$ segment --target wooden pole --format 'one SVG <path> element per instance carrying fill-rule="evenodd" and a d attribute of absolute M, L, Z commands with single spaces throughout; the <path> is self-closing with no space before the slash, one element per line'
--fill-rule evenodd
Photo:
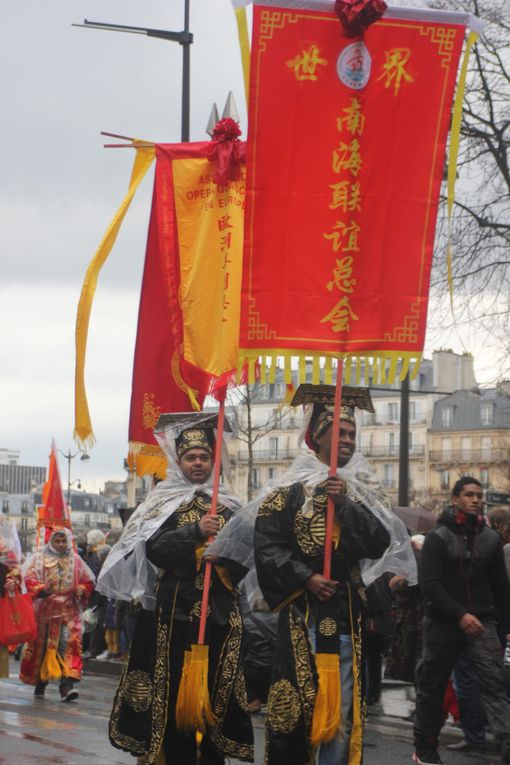
<path fill-rule="evenodd" d="M 336 475 L 338 466 L 339 432 L 340 413 L 342 394 L 343 360 L 339 360 L 337 368 L 337 372 L 332 429 L 331 438 L 330 464 L 329 475 L 331 476 Z M 334 515 L 334 503 L 331 497 L 328 498 L 326 521 L 326 528 L 324 558 L 324 567 L 323 574 L 326 579 L 331 579 L 331 566 L 332 550 Z"/>
<path fill-rule="evenodd" d="M 215 458 L 212 499 L 209 514 L 213 516 L 217 514 L 217 503 L 218 499 L 222 452 L 225 409 L 225 397 L 220 402 L 218 420 L 217 435 L 215 449 Z M 206 560 L 204 576 L 204 587 L 202 599 L 200 618 L 198 640 L 198 645 L 203 645 L 205 640 L 205 633 L 209 595 L 212 563 Z"/>

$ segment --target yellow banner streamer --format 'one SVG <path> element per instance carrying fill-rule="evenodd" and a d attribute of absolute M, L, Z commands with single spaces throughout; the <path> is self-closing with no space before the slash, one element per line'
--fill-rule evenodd
<path fill-rule="evenodd" d="M 242 64 L 245 90 L 246 102 L 248 106 L 249 92 L 250 55 L 250 48 L 246 10 L 243 6 L 235 9 Z"/>
<path fill-rule="evenodd" d="M 83 284 L 77 312 L 75 335 L 76 358 L 75 379 L 75 423 L 74 438 L 80 446 L 92 446 L 95 441 L 92 429 L 85 388 L 84 375 L 88 331 L 91 309 L 100 270 L 108 257 L 115 243 L 121 225 L 136 191 L 156 155 L 154 147 L 137 147 L 128 193 L 119 208 L 105 234 L 88 268 Z"/>
<path fill-rule="evenodd" d="M 452 264 L 451 231 L 450 232 L 452 214 L 455 195 L 455 190 L 457 163 L 460 140 L 460 135 L 462 116 L 462 108 L 466 84 L 469 56 L 473 46 L 478 38 L 478 33 L 471 32 L 468 38 L 465 51 L 453 109 L 450 142 L 450 149 L 448 167 L 447 192 L 448 206 L 447 205 L 448 217 L 447 267 L 448 283 L 449 289 L 451 310 L 453 315 L 453 287 Z"/>

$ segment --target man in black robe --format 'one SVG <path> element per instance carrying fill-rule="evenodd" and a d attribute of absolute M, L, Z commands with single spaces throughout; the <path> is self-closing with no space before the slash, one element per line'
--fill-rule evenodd
<path fill-rule="evenodd" d="M 360 765 L 362 758 L 362 731 L 365 705 L 362 672 L 362 627 L 365 599 L 359 559 L 376 559 L 384 554 L 390 542 L 389 528 L 356 494 L 356 484 L 338 475 L 327 475 L 330 458 L 333 414 L 331 386 L 306 386 L 299 387 L 293 403 L 315 403 L 305 439 L 312 453 L 294 469 L 300 480 L 272 491 L 260 505 L 255 525 L 255 559 L 258 581 L 263 594 L 272 609 L 279 612 L 279 629 L 272 683 L 269 695 L 266 731 L 267 765 L 301 765 L 313 761 L 314 750 L 319 747 L 319 765 Z M 317 666 L 315 657 L 319 654 L 340 655 L 340 672 L 342 721 L 332 740 L 320 743 L 312 741 L 314 710 L 317 697 Z M 340 418 L 338 468 L 347 466 L 355 450 L 356 426 L 352 407 L 342 406 Z M 334 505 L 334 524 L 331 579 L 323 577 L 327 498 L 332 497 Z M 345 388 L 343 402 L 371 408 L 368 392 Z"/>
<path fill-rule="evenodd" d="M 225 756 L 253 762 L 253 737 L 240 658 L 241 652 L 242 625 L 237 593 L 233 587 L 242 572 L 232 564 L 227 567 L 216 564 L 212 570 L 206 637 L 209 652 L 208 685 L 214 719 L 207 727 L 203 738 L 192 731 L 181 731 L 176 724 L 175 713 L 185 653 L 197 640 L 204 581 L 203 553 L 207 540 L 224 526 L 235 508 L 232 503 L 223 504 L 220 491 L 216 515 L 210 515 L 214 438 L 211 425 L 187 427 L 176 439 L 177 466 L 181 474 L 175 478 L 189 499 L 180 505 L 175 487 L 160 483 L 153 493 L 162 497 L 162 503 L 151 501 L 150 496 L 139 510 L 148 522 L 171 505 L 164 502 L 165 490 L 172 496 L 172 511 L 146 543 L 146 558 L 160 570 L 155 611 L 141 610 L 138 615 L 129 660 L 116 696 L 110 722 L 110 738 L 113 745 L 137 755 L 145 765 L 197 765 L 223 765 Z"/>

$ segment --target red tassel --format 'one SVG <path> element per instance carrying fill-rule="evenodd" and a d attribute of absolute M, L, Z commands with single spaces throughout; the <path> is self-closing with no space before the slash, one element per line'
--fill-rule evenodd
<path fill-rule="evenodd" d="M 384 0 L 336 0 L 334 9 L 344 29 L 344 34 L 348 37 L 352 37 L 361 36 L 366 28 L 383 16 L 387 6 Z"/>
<path fill-rule="evenodd" d="M 215 183 L 219 185 L 234 181 L 239 179 L 241 174 L 240 163 L 246 161 L 246 144 L 238 139 L 241 133 L 238 123 L 231 118 L 226 118 L 219 121 L 215 127 L 213 133 L 211 145 L 207 152 L 209 158 L 216 160 L 216 167 L 213 179 Z"/>

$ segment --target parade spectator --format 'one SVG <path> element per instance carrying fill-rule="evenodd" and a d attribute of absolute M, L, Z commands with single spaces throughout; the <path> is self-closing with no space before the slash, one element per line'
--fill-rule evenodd
<path fill-rule="evenodd" d="M 216 416 L 187 414 L 174 417 L 173 423 L 157 434 L 169 461 L 167 479 L 156 486 L 128 521 L 121 539 L 111 552 L 100 575 L 99 588 L 106 595 L 131 601 L 135 595 L 143 607 L 138 613 L 127 666 L 116 696 L 110 722 L 110 739 L 113 745 L 137 755 L 147 765 L 155 765 L 164 755 L 165 765 L 195 765 L 198 755 L 203 765 L 223 765 L 225 756 L 250 761 L 253 757 L 253 736 L 249 714 L 241 690 L 244 686 L 241 662 L 242 623 L 238 599 L 234 586 L 240 576 L 233 567 L 213 566 L 206 635 L 209 657 L 208 686 L 213 719 L 207 721 L 203 737 L 198 742 L 195 730 L 183 731 L 176 722 L 177 699 L 186 651 L 197 642 L 199 618 L 204 584 L 203 553 L 207 540 L 228 522 L 239 502 L 223 485 L 219 487 L 217 515 L 211 515 L 212 477 Z M 155 574 L 161 572 L 156 592 Z"/>
<path fill-rule="evenodd" d="M 105 545 L 105 535 L 100 529 L 92 529 L 87 534 L 87 549 L 86 562 L 88 566 L 92 571 L 96 579 L 101 568 L 101 561 L 98 552 L 99 547 Z"/>
<path fill-rule="evenodd" d="M 504 507 L 500 508 L 493 508 L 488 513 L 488 518 L 489 524 L 500 536 L 503 545 L 507 574 L 510 580 L 510 508 Z"/>
<path fill-rule="evenodd" d="M 8 597 L 21 590 L 21 550 L 14 522 L 0 515 L 0 598 Z M 0 644 L 0 677 L 9 677 L 9 658 L 7 646 Z"/>
<path fill-rule="evenodd" d="M 421 586 L 426 602 L 423 651 L 417 670 L 417 701 L 414 732 L 416 750 L 412 758 L 419 765 L 435 765 L 441 761 L 438 751 L 439 734 L 443 723 L 442 704 L 447 683 L 457 658 L 463 652 L 470 662 L 481 696 L 484 709 L 499 748 L 502 762 L 510 764 L 510 704 L 506 696 L 505 672 L 496 625 L 496 621 L 510 640 L 510 586 L 506 572 L 502 546 L 497 533 L 486 525 L 482 513 L 482 489 L 479 481 L 468 475 L 457 481 L 453 489 L 451 504 L 440 516 L 437 527 L 428 533 L 422 550 L 421 571 Z"/>
<path fill-rule="evenodd" d="M 394 619 L 392 595 L 389 584 L 392 575 L 388 573 L 380 577 L 367 588 L 367 621 L 366 644 L 367 688 L 367 705 L 378 704 L 381 698 L 382 682 L 383 657 L 390 641 L 394 625 Z"/>
<path fill-rule="evenodd" d="M 266 704 L 271 680 L 272 669 L 274 662 L 277 632 L 278 615 L 271 612 L 263 598 L 258 598 L 253 604 L 251 608 L 243 609 L 245 637 L 243 660 L 249 711 L 254 714 L 261 711 L 262 706 Z"/>
<path fill-rule="evenodd" d="M 20 678 L 24 683 L 35 686 L 34 697 L 44 697 L 47 683 L 53 679 L 60 680 L 59 688 L 62 701 L 73 701 L 79 697 L 73 685 L 80 680 L 82 668 L 82 630 L 81 613 L 94 586 L 94 575 L 77 553 L 73 551 L 71 531 L 63 527 L 52 532 L 47 544 L 28 560 L 25 569 L 25 581 L 28 592 L 33 594 L 34 611 L 38 630 L 37 640 L 26 645 L 20 671 Z"/>

